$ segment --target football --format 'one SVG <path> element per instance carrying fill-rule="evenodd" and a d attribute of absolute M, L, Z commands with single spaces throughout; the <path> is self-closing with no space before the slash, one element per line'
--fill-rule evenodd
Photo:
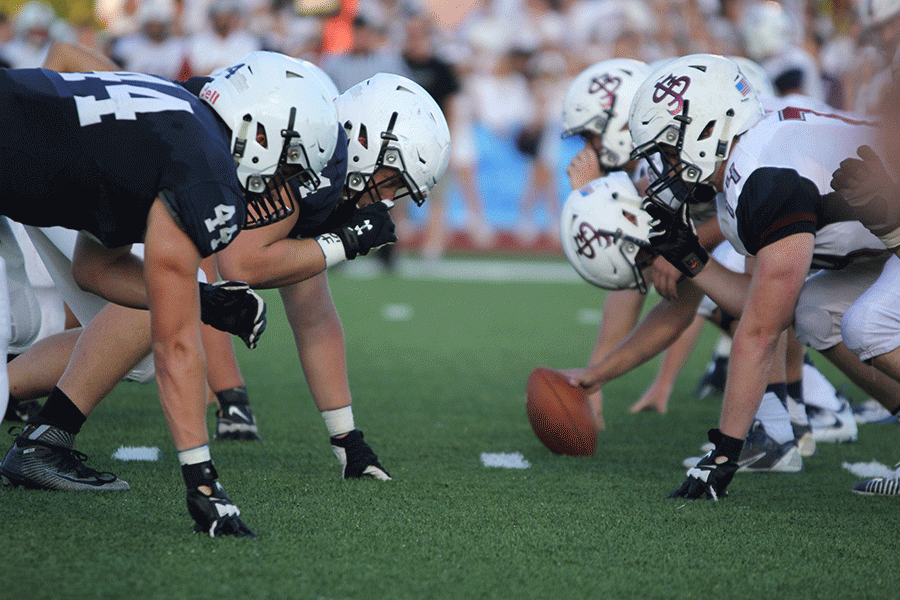
<path fill-rule="evenodd" d="M 576 456 L 589 456 L 595 454 L 597 438 L 597 429 L 587 397 L 586 390 L 569 386 L 566 376 L 559 371 L 543 366 L 533 370 L 528 379 L 526 407 L 528 419 L 533 430 L 542 443 L 555 453 Z"/>

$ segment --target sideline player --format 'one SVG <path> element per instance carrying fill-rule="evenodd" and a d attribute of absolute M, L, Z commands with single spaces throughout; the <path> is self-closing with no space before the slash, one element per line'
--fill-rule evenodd
<path fill-rule="evenodd" d="M 316 187 L 319 173 L 337 144 L 337 115 L 318 81 L 290 75 L 283 62 L 260 60 L 253 73 L 234 71 L 223 75 L 202 101 L 174 83 L 143 74 L 98 72 L 66 74 L 37 69 L 0 72 L 0 95 L 5 96 L 0 122 L 4 132 L 0 147 L 5 168 L 0 176 L 4 215 L 30 226 L 61 226 L 81 230 L 73 262 L 73 273 L 78 284 L 119 305 L 150 309 L 154 358 L 161 401 L 182 466 L 189 511 L 198 528 L 215 535 L 252 535 L 222 487 L 210 457 L 205 419 L 206 397 L 205 364 L 200 338 L 200 320 L 237 321 L 251 347 L 261 331 L 262 304 L 242 314 L 206 310 L 210 300 L 250 290 L 227 283 L 198 292 L 197 273 L 201 258 L 223 250 L 241 230 L 278 222 L 293 211 L 292 194 L 302 186 Z M 50 463 L 76 486 L 128 489 L 123 481 L 84 466 L 83 456 L 72 449 L 74 437 L 87 417 L 58 386 L 44 406 L 42 420 L 27 425 L 7 455 L 0 472 L 10 482 L 29 460 L 41 469 Z M 134 259 L 129 248 L 140 240 L 145 242 L 144 266 Z M 79 347 L 93 335 L 90 324 L 79 340 Z"/>

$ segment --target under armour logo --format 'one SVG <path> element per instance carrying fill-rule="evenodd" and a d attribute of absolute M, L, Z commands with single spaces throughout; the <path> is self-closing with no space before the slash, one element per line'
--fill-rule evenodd
<path fill-rule="evenodd" d="M 354 226 L 353 228 L 358 236 L 361 235 L 364 231 L 374 229 L 369 219 L 366 219 L 363 224 L 358 226 Z"/>
<path fill-rule="evenodd" d="M 579 232 L 574 238 L 577 254 L 584 256 L 589 259 L 595 258 L 598 250 L 594 248 L 593 244 L 595 240 L 598 242 L 598 249 L 609 247 L 612 243 L 610 236 L 596 231 L 589 223 L 582 222 L 579 227 Z"/>
<path fill-rule="evenodd" d="M 604 74 L 593 78 L 588 89 L 588 94 L 595 94 L 601 92 L 605 94 L 600 100 L 600 104 L 605 108 L 611 107 L 614 99 L 616 90 L 619 88 L 622 82 L 621 78 Z"/>
<path fill-rule="evenodd" d="M 690 78 L 686 76 L 675 77 L 671 74 L 664 79 L 655 83 L 655 90 L 652 99 L 654 103 L 660 103 L 669 96 L 673 97 L 668 102 L 669 112 L 672 116 L 681 112 L 683 106 L 684 100 L 683 96 L 690 84 Z"/>

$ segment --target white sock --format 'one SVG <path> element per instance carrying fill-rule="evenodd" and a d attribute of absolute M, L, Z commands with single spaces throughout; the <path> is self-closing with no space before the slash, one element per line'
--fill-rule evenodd
<path fill-rule="evenodd" d="M 794 435 L 792 427 L 790 414 L 783 403 L 781 397 L 785 395 L 784 384 L 770 384 L 767 388 L 755 418 L 761 421 L 768 435 L 774 439 L 777 443 L 781 444 L 794 439 Z"/>
<path fill-rule="evenodd" d="M 731 349 L 732 343 L 732 339 L 729 335 L 723 334 L 720 337 L 714 350 L 714 357 L 729 357 Z"/>
<path fill-rule="evenodd" d="M 353 419 L 352 404 L 348 406 L 332 410 L 322 411 L 321 414 L 325 422 L 330 438 L 347 433 L 355 429 L 354 418 Z"/>
<path fill-rule="evenodd" d="M 805 403 L 816 407 L 838 412 L 841 406 L 840 402 L 836 396 L 837 390 L 824 376 L 820 371 L 813 366 L 804 363 L 802 368 L 803 394 L 803 399 Z"/>

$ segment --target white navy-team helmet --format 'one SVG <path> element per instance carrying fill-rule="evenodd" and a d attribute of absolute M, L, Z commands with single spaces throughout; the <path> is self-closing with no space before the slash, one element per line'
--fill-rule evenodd
<path fill-rule="evenodd" d="M 402 182 L 394 198 L 409 196 L 421 207 L 429 193 L 447 170 L 450 152 L 450 135 L 446 118 L 437 103 L 424 88 L 407 78 L 396 74 L 380 73 L 346 90 L 337 100 L 338 116 L 348 138 L 348 163 L 347 188 L 356 194 L 370 187 L 372 176 L 380 167 L 388 167 L 396 171 Z"/>
<path fill-rule="evenodd" d="M 646 158 L 650 167 L 652 180 L 646 192 L 649 199 L 675 210 L 689 198 L 696 183 L 708 183 L 720 165 L 729 155 L 735 136 L 742 134 L 762 118 L 764 112 L 759 99 L 748 79 L 735 62 L 719 55 L 697 54 L 673 60 L 662 65 L 647 78 L 636 94 L 629 118 L 629 126 L 634 143 L 633 158 Z"/>
<path fill-rule="evenodd" d="M 616 172 L 591 182 L 580 189 L 573 191 L 563 205 L 560 221 L 561 242 L 567 259 L 582 278 L 593 285 L 608 290 L 638 289 L 646 293 L 647 286 L 641 271 L 646 266 L 641 258 L 653 256 L 652 252 L 646 251 L 639 256 L 642 249 L 649 249 L 650 216 L 641 208 L 641 199 L 631 179 L 624 172 Z"/>
<path fill-rule="evenodd" d="M 337 113 L 329 92 L 317 75 L 299 60 L 274 52 L 258 51 L 249 54 L 233 66 L 218 71 L 200 92 L 200 97 L 215 110 L 231 130 L 231 149 L 234 156 L 238 178 L 247 195 L 249 212 L 246 228 L 259 227 L 285 218 L 295 210 L 295 203 L 292 198 L 285 199 L 285 190 L 290 189 L 295 196 L 300 185 L 314 191 L 320 183 L 319 174 L 335 152 L 338 138 Z"/>
<path fill-rule="evenodd" d="M 621 168 L 629 161 L 632 141 L 627 125 L 628 114 L 635 92 L 651 70 L 646 63 L 630 59 L 618 58 L 600 62 L 582 71 L 569 86 L 563 103 L 563 137 L 592 133 L 600 138 L 602 149 L 598 156 L 600 165 L 605 169 Z"/>

